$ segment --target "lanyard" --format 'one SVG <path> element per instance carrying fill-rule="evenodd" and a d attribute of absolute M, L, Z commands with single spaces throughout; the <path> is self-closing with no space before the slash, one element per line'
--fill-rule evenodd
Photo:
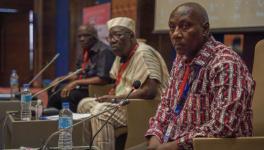
<path fill-rule="evenodd" d="M 189 88 L 190 86 L 188 82 L 187 83 L 190 73 L 190 65 L 187 65 L 186 69 L 185 70 L 182 83 L 180 84 L 179 91 L 179 96 L 180 98 L 175 108 L 175 112 L 177 116 L 179 115 L 184 105 L 185 101 L 187 97 L 187 92 L 188 94 Z M 169 139 L 171 134 L 172 128 L 173 130 L 174 123 L 171 121 L 169 124 L 163 139 L 164 143 L 168 142 Z"/>
<path fill-rule="evenodd" d="M 121 65 L 118 72 L 114 87 L 109 91 L 109 94 L 113 94 L 113 91 L 114 93 L 116 87 L 117 87 L 120 82 L 122 78 L 122 76 L 128 65 L 130 61 L 130 60 L 134 54 L 137 48 L 138 48 L 138 44 L 136 44 L 130 52 L 126 61 L 127 62 L 121 63 Z"/>
<path fill-rule="evenodd" d="M 186 100 L 188 91 L 189 91 L 189 87 L 190 87 L 189 83 L 187 83 L 190 73 L 190 65 L 187 65 L 187 66 L 185 70 L 183 80 L 179 88 L 179 98 L 180 98 L 176 105 L 175 110 L 176 115 L 179 115 L 183 107 Z"/>
<path fill-rule="evenodd" d="M 132 50 L 130 52 L 128 56 L 128 58 L 125 63 L 122 63 L 118 72 L 117 78 L 116 79 L 115 86 L 117 86 L 120 82 L 123 74 L 129 63 L 131 58 L 134 54 L 138 46 L 138 44 L 136 44 Z"/>
<path fill-rule="evenodd" d="M 196 78 L 197 77 L 202 66 L 198 65 L 194 65 L 193 67 L 194 71 L 194 75 L 192 79 L 188 79 L 190 75 L 190 65 L 187 65 L 186 70 L 185 69 L 183 80 L 180 86 L 179 91 L 179 98 L 180 98 L 175 108 L 175 112 L 177 116 L 179 115 L 184 105 L 188 95 L 189 90 L 192 85 L 192 83 Z M 173 121 L 170 121 L 163 139 L 164 143 L 168 142 L 171 135 L 171 133 L 175 124 L 174 125 Z M 189 80 L 191 81 L 188 81 Z"/>
<path fill-rule="evenodd" d="M 81 74 L 79 75 L 79 79 L 81 79 L 85 76 L 82 74 L 85 74 L 85 70 L 87 65 L 89 61 L 89 58 L 88 49 L 84 49 L 83 52 L 83 60 L 81 66 L 81 67 L 83 70 Z"/>

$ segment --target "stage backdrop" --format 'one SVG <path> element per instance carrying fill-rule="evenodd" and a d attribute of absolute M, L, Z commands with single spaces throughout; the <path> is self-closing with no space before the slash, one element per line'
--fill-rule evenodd
<path fill-rule="evenodd" d="M 83 9 L 83 23 L 90 23 L 94 25 L 97 29 L 99 38 L 100 39 L 106 43 L 107 43 L 106 38 L 108 36 L 108 32 L 107 28 L 106 23 L 110 18 L 110 10 L 111 6 L 110 3 L 107 3 L 103 4 L 90 7 L 87 7 Z"/>

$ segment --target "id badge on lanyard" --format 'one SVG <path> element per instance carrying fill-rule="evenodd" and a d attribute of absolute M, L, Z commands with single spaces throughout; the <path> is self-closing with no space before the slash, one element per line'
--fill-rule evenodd
<path fill-rule="evenodd" d="M 163 139 L 163 142 L 166 143 L 167 143 L 171 135 L 172 131 L 172 130 L 174 123 L 173 124 L 172 120 L 168 126 L 167 130 Z"/>
<path fill-rule="evenodd" d="M 176 115 L 176 116 L 180 115 L 180 113 L 183 107 L 187 97 L 187 94 L 189 90 L 189 84 L 186 84 L 183 94 L 181 97 L 180 101 L 176 106 L 174 112 Z M 163 142 L 165 143 L 168 142 L 169 139 L 171 135 L 174 124 L 173 121 L 170 121 L 170 122 L 166 131 L 166 134 L 165 134 Z"/>
<path fill-rule="evenodd" d="M 187 98 L 188 93 L 189 89 L 188 77 L 189 77 L 190 70 L 189 66 L 188 66 L 185 72 L 183 82 L 180 88 L 180 98 L 175 107 L 174 113 L 175 113 L 177 117 L 180 113 L 184 105 Z M 166 131 L 163 142 L 166 143 L 167 143 L 171 135 L 174 124 L 171 120 Z"/>
<path fill-rule="evenodd" d="M 196 79 L 197 76 L 201 67 L 200 65 L 196 65 L 194 68 L 195 73 L 194 76 L 191 81 L 187 82 L 187 78 L 186 81 L 183 86 L 184 86 L 182 90 L 179 102 L 177 103 L 175 107 L 174 112 L 177 115 L 175 116 L 179 116 L 182 110 L 182 109 L 184 106 L 186 99 L 187 99 L 190 88 L 194 79 Z M 174 126 L 175 125 L 173 121 L 171 120 L 169 124 L 164 137 L 163 140 L 164 143 L 168 142 L 171 136 L 172 130 Z M 188 74 L 185 76 L 189 76 L 189 73 L 185 73 Z"/>

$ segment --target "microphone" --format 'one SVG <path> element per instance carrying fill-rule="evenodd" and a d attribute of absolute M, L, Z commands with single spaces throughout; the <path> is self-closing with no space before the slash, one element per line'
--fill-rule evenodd
<path fill-rule="evenodd" d="M 33 95 L 32 97 L 35 97 L 44 92 L 56 85 L 64 81 L 77 74 L 81 72 L 83 69 L 80 69 L 76 70 L 76 71 L 69 74 L 63 78 L 52 84 L 42 90 L 41 90 Z"/>
<path fill-rule="evenodd" d="M 125 99 L 122 99 L 118 102 L 117 100 L 118 104 L 118 105 L 123 106 L 124 106 L 129 104 L 129 102 L 128 98 L 132 92 L 136 89 L 137 89 L 141 86 L 141 82 L 139 80 L 135 80 L 132 85 L 132 88 L 128 94 Z M 93 142 L 95 138 L 103 128 L 109 121 L 117 111 L 119 108 L 118 106 L 111 114 L 105 122 L 100 128 L 94 135 L 92 138 L 91 143 L 90 141 L 90 146 L 88 147 L 92 147 L 93 143 Z M 116 101 L 116 99 L 113 100 Z"/>
<path fill-rule="evenodd" d="M 45 71 L 57 58 L 58 58 L 60 54 L 58 52 L 49 62 L 44 68 L 39 71 L 39 73 L 36 73 L 38 74 L 34 76 L 32 80 L 27 83 L 30 85 Z M 19 92 L 15 94 L 15 97 L 18 99 L 20 99 L 21 95 L 21 92 Z M 32 96 L 32 100 L 36 98 Z"/>
<path fill-rule="evenodd" d="M 132 85 L 132 89 L 130 90 L 128 94 L 125 98 L 120 100 L 116 99 L 114 99 L 113 98 L 112 103 L 122 103 L 123 105 L 127 105 L 129 102 L 128 98 L 134 90 L 138 89 L 141 85 L 141 82 L 139 80 L 135 80 Z"/>
<path fill-rule="evenodd" d="M 31 85 L 44 71 L 58 58 L 60 54 L 58 52 L 49 62 L 43 69 L 39 71 L 40 72 L 36 75 L 35 76 L 28 84 Z"/>
<path fill-rule="evenodd" d="M 64 129 L 61 129 L 51 134 L 44 143 L 44 145 L 40 148 L 43 150 L 45 150 L 48 144 L 52 137 L 53 137 L 63 131 L 69 128 L 72 128 L 84 122 L 100 115 L 104 113 L 109 112 L 112 110 L 114 110 L 114 112 L 112 112 L 110 116 L 105 123 L 101 128 L 101 129 L 100 128 L 92 139 L 89 147 L 87 148 L 91 149 L 92 148 L 92 144 L 95 137 L 101 130 L 112 117 L 117 110 L 121 107 L 126 105 L 129 104 L 128 98 L 131 93 L 136 89 L 137 89 L 141 86 L 141 82 L 139 80 L 135 80 L 132 85 L 133 88 L 131 90 L 126 97 L 126 98 L 118 102 L 114 102 L 117 103 L 112 107 L 110 108 L 93 115 L 92 115 L 89 117 L 85 118 L 69 127 Z"/>
<path fill-rule="evenodd" d="M 117 112 L 115 111 L 124 105 L 121 104 L 121 102 L 117 104 L 110 108 L 108 107 L 106 107 L 110 109 L 107 109 L 96 114 L 92 115 L 89 117 L 83 119 L 67 128 L 58 130 L 58 131 L 52 133 L 47 139 L 44 143 L 44 145 L 39 149 L 43 150 L 46 150 L 47 146 L 48 145 L 50 140 L 56 135 L 65 130 L 69 128 L 72 128 L 84 122 L 100 115 L 104 113 L 108 112 L 112 110 L 116 110 L 113 112 Z M 93 147 L 91 146 L 92 147 L 87 147 L 90 149 Z"/>

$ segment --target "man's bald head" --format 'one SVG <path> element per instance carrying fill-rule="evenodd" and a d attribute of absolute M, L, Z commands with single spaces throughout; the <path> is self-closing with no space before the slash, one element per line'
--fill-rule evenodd
<path fill-rule="evenodd" d="M 98 41 L 98 37 L 96 28 L 93 25 L 89 24 L 83 24 L 79 26 L 78 33 L 78 38 L 80 42 L 82 48 L 85 49 L 89 49 Z"/>
<path fill-rule="evenodd" d="M 88 33 L 90 34 L 96 38 L 98 38 L 97 30 L 96 29 L 92 24 L 87 23 L 85 24 L 80 25 L 79 30 L 84 30 Z"/>
<path fill-rule="evenodd" d="M 202 24 L 208 23 L 209 25 L 209 20 L 207 12 L 204 7 L 197 3 L 191 2 L 186 2 L 188 3 L 184 3 L 176 7 L 171 13 L 170 17 L 172 17 L 175 15 L 175 11 L 176 12 L 182 11 L 182 13 L 181 15 L 187 15 L 191 13 L 193 13 L 193 14 L 201 23 Z M 188 8 L 190 9 L 186 9 L 186 7 Z"/>

